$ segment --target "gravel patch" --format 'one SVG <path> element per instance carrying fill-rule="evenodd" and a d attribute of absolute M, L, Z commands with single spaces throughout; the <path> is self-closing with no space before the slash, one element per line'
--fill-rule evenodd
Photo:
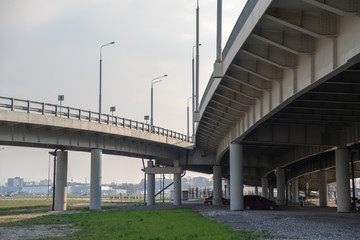
<path fill-rule="evenodd" d="M 307 239 L 312 240 L 343 239 L 345 240 L 360 239 L 360 213 L 352 213 L 346 214 L 340 213 L 336 213 L 334 209 L 308 208 L 289 208 L 271 211 L 269 210 L 230 211 L 228 208 L 220 207 L 205 208 L 203 207 L 196 207 L 202 215 L 219 222 L 223 222 L 233 227 L 238 230 L 249 230 L 261 233 L 268 232 L 280 239 Z"/>
<path fill-rule="evenodd" d="M 62 237 L 77 231 L 76 229 L 72 228 L 72 224 L 53 224 L 49 225 L 41 225 L 27 226 L 5 227 L 0 227 L 0 240 L 30 240 L 46 238 L 58 237 Z"/>

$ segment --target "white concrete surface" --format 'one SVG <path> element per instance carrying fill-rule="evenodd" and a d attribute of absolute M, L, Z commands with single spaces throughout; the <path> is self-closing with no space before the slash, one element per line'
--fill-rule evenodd
<path fill-rule="evenodd" d="M 277 197 L 276 202 L 281 206 L 286 204 L 285 193 L 285 170 L 280 168 L 276 170 L 277 188 Z"/>
<path fill-rule="evenodd" d="M 222 197 L 222 183 L 221 170 L 221 166 L 219 165 L 214 165 L 213 168 L 213 205 L 221 205 L 222 203 L 221 199 Z"/>
<path fill-rule="evenodd" d="M 340 212 L 350 212 L 351 210 L 350 187 L 350 174 L 349 167 L 350 155 L 349 150 L 344 148 L 340 148 L 335 151 L 336 171 L 336 178 L 337 200 L 337 211 Z"/>
<path fill-rule="evenodd" d="M 242 160 L 243 162 L 243 149 L 241 144 L 232 143 L 231 145 L 230 143 L 230 210 L 235 211 L 241 211 L 244 209 L 243 190 L 243 165 Z"/>
<path fill-rule="evenodd" d="M 55 203 L 54 210 L 57 211 L 66 211 L 67 207 L 67 184 L 68 152 L 66 151 L 58 151 L 57 154 L 56 172 L 55 191 Z"/>
<path fill-rule="evenodd" d="M 94 149 L 92 150 L 91 151 L 91 163 L 90 190 L 90 207 L 88 207 L 92 210 L 100 210 L 101 208 L 101 194 L 102 174 L 102 150 L 100 149 Z"/>

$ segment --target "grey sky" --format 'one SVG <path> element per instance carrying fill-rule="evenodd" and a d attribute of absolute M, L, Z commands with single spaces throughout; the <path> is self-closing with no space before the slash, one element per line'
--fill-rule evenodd
<path fill-rule="evenodd" d="M 110 106 L 116 106 L 115 115 L 143 122 L 143 116 L 150 114 L 150 80 L 167 73 L 168 77 L 154 87 L 154 124 L 186 134 L 186 99 L 191 96 L 191 69 L 192 47 L 195 43 L 195 16 L 196 0 L 137 0 L 0 0 L 0 96 L 12 97 L 52 103 L 57 103 L 57 96 L 61 94 L 66 95 L 63 105 L 94 111 L 98 111 L 99 71 L 99 49 L 101 45 L 113 41 L 117 43 L 103 48 L 103 112 L 108 113 Z M 0 152 L 0 183 L 5 182 L 8 177 L 22 176 L 27 180 L 39 180 L 47 177 L 48 161 L 48 150 L 12 147 L 7 147 Z M 200 0 L 200 90 L 201 96 L 211 75 L 215 56 L 216 24 L 216 0 Z M 103 155 L 103 182 L 138 182 L 143 175 L 141 171 L 141 160 L 121 157 Z M 70 152 L 68 176 L 79 182 L 90 176 L 90 154 L 84 153 Z M 224 45 L 246 1 L 242 0 L 223 0 L 223 45 Z"/>

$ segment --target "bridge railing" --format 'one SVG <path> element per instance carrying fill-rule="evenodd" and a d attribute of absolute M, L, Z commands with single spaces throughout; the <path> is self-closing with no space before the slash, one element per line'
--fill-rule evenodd
<path fill-rule="evenodd" d="M 111 125 L 146 132 L 171 138 L 179 140 L 183 142 L 191 142 L 191 137 L 187 137 L 187 135 L 178 133 L 174 131 L 156 126 L 151 129 L 151 125 L 149 124 L 108 114 L 100 114 L 96 112 L 69 107 L 46 103 L 13 98 L 3 97 L 0 96 L 0 109 L 4 109 L 14 111 L 18 111 L 36 114 L 58 117 L 81 120 L 81 121 L 98 122 L 96 123 Z"/>

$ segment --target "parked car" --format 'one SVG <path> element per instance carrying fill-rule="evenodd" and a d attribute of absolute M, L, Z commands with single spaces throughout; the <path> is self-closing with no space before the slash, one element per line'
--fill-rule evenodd
<path fill-rule="evenodd" d="M 360 199 L 356 199 L 355 201 L 356 205 L 356 211 L 360 211 Z"/>
<path fill-rule="evenodd" d="M 209 197 L 204 199 L 204 204 L 207 204 L 212 205 L 213 200 L 213 196 L 211 196 Z M 228 205 L 230 204 L 230 200 L 225 198 L 222 198 L 222 204 L 224 205 Z"/>
<path fill-rule="evenodd" d="M 244 196 L 244 209 L 248 210 L 253 209 L 266 209 L 273 210 L 278 208 L 278 204 L 273 201 L 263 197 L 256 195 L 248 195 Z"/>

